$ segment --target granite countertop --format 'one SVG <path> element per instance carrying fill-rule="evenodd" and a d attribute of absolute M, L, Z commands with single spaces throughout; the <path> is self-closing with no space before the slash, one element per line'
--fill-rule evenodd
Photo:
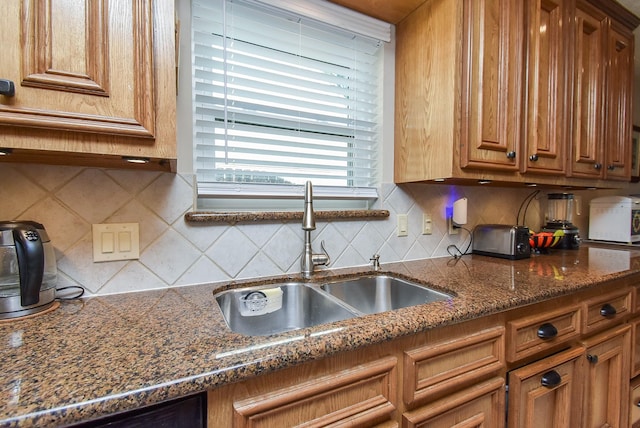
<path fill-rule="evenodd" d="M 430 282 L 432 286 L 456 294 L 452 299 L 270 336 L 249 337 L 231 333 L 214 303 L 213 292 L 253 283 L 228 283 L 194 286 L 90 298 L 62 303 L 57 310 L 28 319 L 0 322 L 1 360 L 0 401 L 0 426 L 40 427 L 69 425 L 191 394 L 303 362 L 448 324 L 471 319 L 595 286 L 601 282 L 640 272 L 640 249 L 590 244 L 575 250 L 557 250 L 552 253 L 515 261 L 472 255 L 457 259 L 443 258 L 382 265 L 382 272 Z M 314 281 L 372 271 L 367 267 L 318 272 Z"/>

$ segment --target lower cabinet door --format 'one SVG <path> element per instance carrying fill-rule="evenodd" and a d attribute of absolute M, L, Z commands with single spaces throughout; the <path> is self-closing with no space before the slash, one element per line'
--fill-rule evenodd
<path fill-rule="evenodd" d="M 548 357 L 512 371 L 508 373 L 509 389 L 509 401 L 507 417 L 509 428 L 538 428 L 542 427 L 571 428 L 580 426 L 581 414 L 581 383 L 584 348 L 578 347 Z"/>
<path fill-rule="evenodd" d="M 629 426 L 632 428 L 640 428 L 640 377 L 638 377 L 633 380 L 631 384 L 630 395 L 630 422 Z"/>
<path fill-rule="evenodd" d="M 493 378 L 485 382 L 476 385 L 409 412 L 403 413 L 403 428 L 427 427 L 432 428 L 441 428 L 460 427 L 469 428 L 492 427 L 504 427 L 505 395 L 504 378 Z"/>
<path fill-rule="evenodd" d="M 628 405 L 630 370 L 630 326 L 624 324 L 585 340 L 583 344 L 586 348 L 586 355 L 583 409 L 584 413 L 582 426 L 589 428 L 596 427 L 626 427 L 629 413 Z"/>

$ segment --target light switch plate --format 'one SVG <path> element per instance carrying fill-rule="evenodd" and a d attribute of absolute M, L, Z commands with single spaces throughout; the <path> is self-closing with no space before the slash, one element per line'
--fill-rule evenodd
<path fill-rule="evenodd" d="M 398 214 L 397 217 L 397 236 L 402 237 L 404 236 L 408 236 L 408 215 L 406 214 Z"/>
<path fill-rule="evenodd" d="M 432 233 L 432 224 L 431 215 L 428 213 L 423 213 L 423 223 L 422 234 L 425 235 L 431 235 Z"/>
<path fill-rule="evenodd" d="M 125 260 L 139 259 L 139 223 L 109 223 L 107 224 L 96 224 L 92 225 L 93 239 L 93 258 L 94 262 Z"/>

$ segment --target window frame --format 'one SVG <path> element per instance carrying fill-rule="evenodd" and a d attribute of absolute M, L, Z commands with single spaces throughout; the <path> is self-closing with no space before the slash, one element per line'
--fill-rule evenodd
<path fill-rule="evenodd" d="M 259 189 L 260 185 L 235 183 L 198 183 L 195 177 L 196 189 L 197 208 L 216 209 L 227 211 L 234 209 L 236 205 L 243 205 L 242 210 L 261 210 L 268 206 L 275 210 L 282 208 L 295 207 L 297 203 L 292 203 L 286 200 L 303 198 L 303 185 L 269 185 L 273 191 L 265 191 Z M 318 186 L 314 186 L 314 197 L 320 200 L 326 200 L 322 203 L 328 209 L 370 209 L 378 196 L 377 189 L 382 181 L 382 176 L 379 170 L 376 187 L 372 188 Z M 380 91 L 386 93 L 384 82 L 385 82 L 384 70 L 388 68 L 388 64 L 385 64 L 385 56 L 383 52 L 378 77 L 380 81 Z M 386 41 L 392 40 L 393 25 L 378 21 L 379 27 L 384 29 Z M 378 149 L 379 162 L 381 165 L 383 154 L 383 135 L 380 131 Z M 297 6 L 303 6 L 309 4 L 327 3 L 332 7 L 340 7 L 330 3 L 310 1 L 311 2 L 293 2 Z M 292 6 L 285 0 L 269 0 L 268 3 Z M 353 11 L 346 9 L 351 14 L 359 15 L 357 19 L 365 18 L 377 21 Z M 381 121 L 384 121 L 383 109 L 381 105 L 379 115 Z M 192 142 L 192 151 L 196 145 Z M 246 200 L 241 204 L 237 204 L 241 200 Z M 211 201 L 223 202 L 219 204 Z M 378 170 L 382 169 L 378 164 Z M 190 61 L 190 72 L 192 65 Z"/>

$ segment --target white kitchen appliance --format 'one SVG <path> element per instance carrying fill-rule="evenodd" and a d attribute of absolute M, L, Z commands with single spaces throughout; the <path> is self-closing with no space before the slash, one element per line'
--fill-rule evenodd
<path fill-rule="evenodd" d="M 590 203 L 589 230 L 588 239 L 626 243 L 640 242 L 640 198 L 632 196 L 606 196 L 592 199 Z"/>

